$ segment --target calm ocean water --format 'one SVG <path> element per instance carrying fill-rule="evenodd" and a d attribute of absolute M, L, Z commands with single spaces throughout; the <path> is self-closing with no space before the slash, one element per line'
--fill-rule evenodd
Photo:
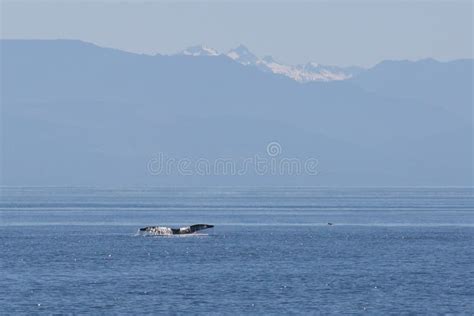
<path fill-rule="evenodd" d="M 474 309 L 474 190 L 457 188 L 439 189 L 338 189 L 304 188 L 109 189 L 87 188 L 1 188 L 0 208 L 0 314 L 119 314 L 123 313 L 270 314 L 288 313 L 329 314 L 472 314 Z M 138 227 L 149 225 L 186 225 L 194 223 L 207 223 L 217 225 L 207 236 L 175 237 L 145 237 L 136 235 Z"/>

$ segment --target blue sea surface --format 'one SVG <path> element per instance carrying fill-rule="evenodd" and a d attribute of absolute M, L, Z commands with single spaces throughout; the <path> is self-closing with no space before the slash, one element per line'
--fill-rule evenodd
<path fill-rule="evenodd" d="M 0 314 L 207 314 L 388 314 L 473 314 L 474 307 L 474 188 L 391 188 L 381 189 L 359 188 L 155 188 L 139 189 L 2 187 L 0 204 Z M 137 231 L 141 226 L 156 225 L 184 226 L 195 223 L 206 223 L 216 225 L 207 235 L 163 237 L 138 235 Z"/>

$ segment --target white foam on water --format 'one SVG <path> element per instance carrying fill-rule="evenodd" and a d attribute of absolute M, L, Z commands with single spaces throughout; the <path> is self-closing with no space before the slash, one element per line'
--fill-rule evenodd
<path fill-rule="evenodd" d="M 209 236 L 209 234 L 199 233 L 201 234 L 195 233 L 193 234 L 172 234 L 168 235 L 152 234 L 138 234 L 138 235 L 146 237 L 150 237 L 169 238 L 182 238 L 195 237 L 193 238 L 200 237 L 205 237 Z"/>

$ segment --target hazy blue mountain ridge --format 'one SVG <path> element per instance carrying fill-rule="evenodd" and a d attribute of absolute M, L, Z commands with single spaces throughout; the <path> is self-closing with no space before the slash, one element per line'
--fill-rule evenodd
<path fill-rule="evenodd" d="M 289 78 L 239 64 L 224 56 L 152 56 L 128 53 L 77 41 L 3 40 L 1 44 L 2 102 L 2 184 L 151 184 L 202 185 L 238 184 L 358 185 L 472 185 L 472 118 L 472 77 L 467 76 L 466 64 L 472 66 L 472 60 L 441 63 L 435 61 L 401 62 L 400 68 L 384 62 L 345 81 L 299 83 Z M 280 157 L 316 157 L 319 161 L 319 176 L 259 176 L 250 173 L 243 176 L 200 176 L 188 177 L 177 175 L 151 176 L 146 168 L 148 160 L 159 152 L 175 158 L 185 157 L 215 159 L 220 157 L 238 159 L 265 153 L 266 144 L 278 140 L 283 150 Z"/>

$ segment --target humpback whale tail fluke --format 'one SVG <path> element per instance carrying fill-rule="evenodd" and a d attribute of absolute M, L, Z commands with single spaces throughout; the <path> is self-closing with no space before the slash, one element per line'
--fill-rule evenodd
<path fill-rule="evenodd" d="M 204 224 L 196 224 L 189 226 L 189 229 L 193 232 L 195 232 L 200 230 L 209 229 L 214 227 L 214 225 Z"/>
<path fill-rule="evenodd" d="M 214 225 L 204 224 L 194 224 L 194 225 L 178 228 L 174 228 L 159 226 L 149 226 L 141 228 L 140 229 L 139 231 L 145 233 L 155 235 L 176 235 L 193 234 L 201 230 L 212 228 L 214 227 Z"/>

